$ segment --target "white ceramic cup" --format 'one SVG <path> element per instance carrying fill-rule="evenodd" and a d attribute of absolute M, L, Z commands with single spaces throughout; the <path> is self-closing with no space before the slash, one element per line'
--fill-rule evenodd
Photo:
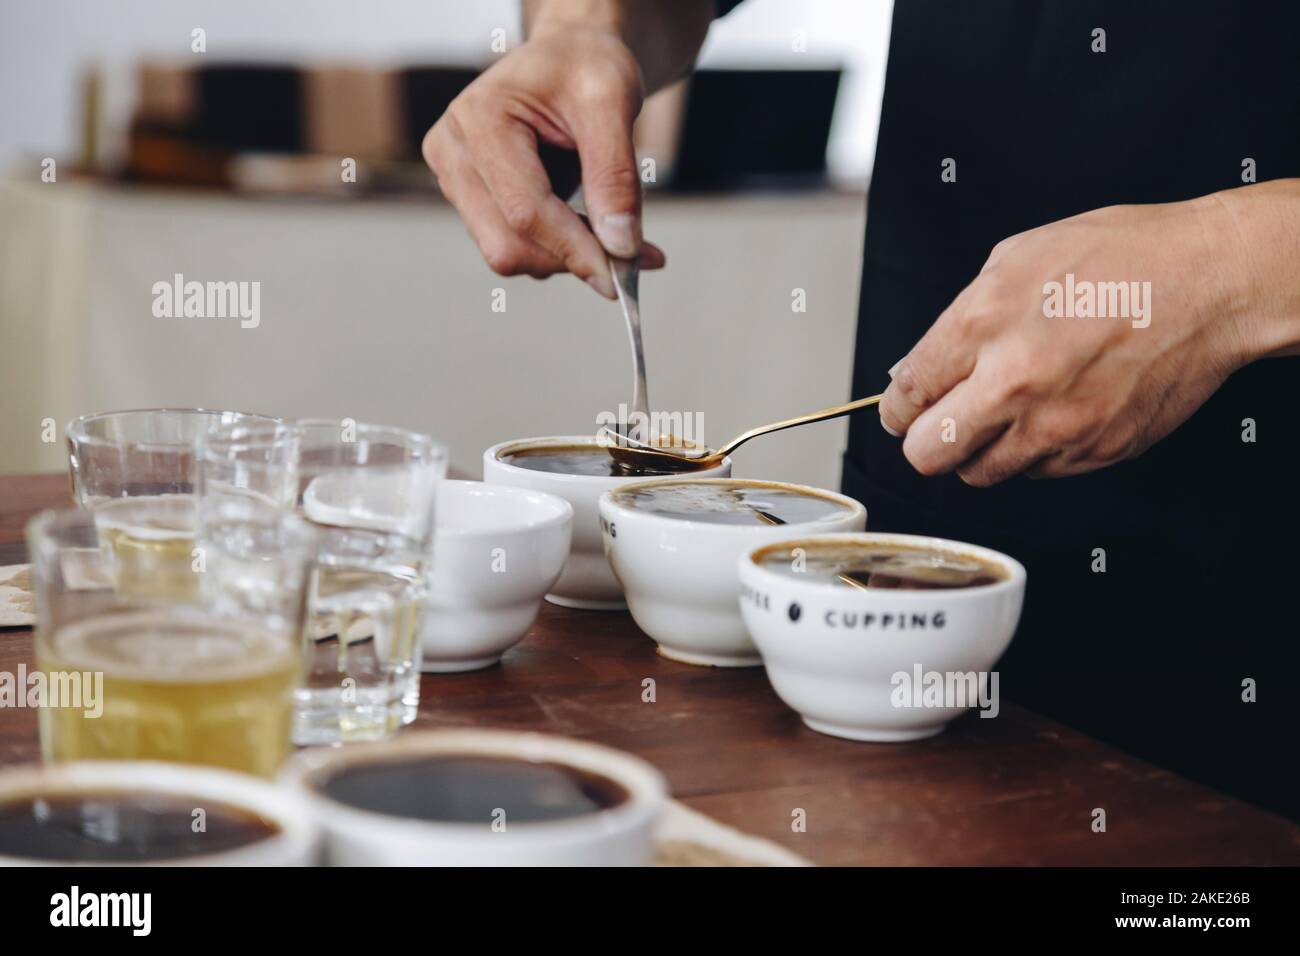
<path fill-rule="evenodd" d="M 101 761 L 77 761 L 57 764 L 16 766 L 0 774 L 0 804 L 35 795 L 54 797 L 81 794 L 133 793 L 177 795 L 192 801 L 194 809 L 202 809 L 206 802 L 248 812 L 274 824 L 279 832 L 245 846 L 216 852 L 152 861 L 147 860 L 131 863 L 51 860 L 0 855 L 0 866 L 52 865 L 57 866 L 181 865 L 186 866 L 304 866 L 317 864 L 320 852 L 319 834 L 303 802 L 295 793 L 258 778 L 218 768 L 159 762 Z"/>
<path fill-rule="evenodd" d="M 607 561 L 601 539 L 598 501 L 605 491 L 645 479 L 641 477 L 586 476 L 551 473 L 523 468 L 501 460 L 503 455 L 529 448 L 552 446 L 600 446 L 596 437 L 589 435 L 532 438 L 496 444 L 484 452 L 484 481 L 533 489 L 559 495 L 574 507 L 574 522 L 570 554 L 560 577 L 545 598 L 553 604 L 582 609 L 621 610 L 627 607 L 622 590 Z M 731 459 L 725 459 L 719 466 L 691 474 L 703 477 L 726 476 L 731 473 Z"/>
<path fill-rule="evenodd" d="M 599 504 L 605 548 L 611 564 L 624 589 L 630 610 L 638 626 L 657 642 L 659 653 L 674 660 L 697 665 L 735 667 L 761 665 L 761 658 L 746 629 L 736 599 L 739 589 L 735 571 L 737 558 L 763 544 L 796 536 L 860 530 L 866 525 L 866 511 L 859 502 L 840 494 L 806 486 L 775 482 L 725 478 L 696 480 L 727 486 L 771 487 L 826 498 L 843 507 L 819 521 L 773 525 L 734 525 L 680 519 L 618 504 L 609 493 L 602 497 Z M 660 483 L 679 483 L 681 478 L 639 483 L 620 490 L 630 491 Z"/>
<path fill-rule="evenodd" d="M 543 596 L 557 580 L 569 552 L 574 508 L 563 498 L 537 491 L 470 481 L 449 480 L 440 483 L 435 524 L 433 574 L 422 633 L 423 672 L 460 672 L 491 666 L 504 652 L 524 637 L 536 617 Z"/>
<path fill-rule="evenodd" d="M 1026 580 L 1025 568 L 1011 557 L 979 546 L 935 538 L 886 533 L 826 536 L 809 543 L 808 556 L 818 544 L 911 545 L 971 556 L 999 568 L 1006 578 L 991 584 L 955 589 L 856 589 L 825 580 L 807 580 L 760 565 L 766 551 L 798 542 L 775 543 L 741 556 L 737 568 L 742 588 L 740 606 L 747 628 L 761 652 L 773 689 L 812 729 L 831 735 L 863 741 L 904 741 L 932 736 L 979 700 L 979 681 L 984 681 L 984 695 L 998 687 L 987 675 L 1012 640 L 1019 619 Z M 956 693 L 927 700 L 924 688 L 937 676 Z M 987 712 L 995 716 L 996 697 Z"/>
<path fill-rule="evenodd" d="M 325 832 L 326 858 L 331 865 L 566 866 L 645 865 L 653 856 L 655 828 L 667 802 L 667 786 L 661 775 L 645 761 L 617 750 L 581 741 L 532 733 L 478 730 L 455 730 L 405 734 L 381 743 L 305 751 L 292 762 L 287 773 L 297 790 L 304 795 Z M 452 754 L 559 763 L 608 778 L 622 786 L 629 798 L 612 808 L 558 820 L 510 823 L 507 815 L 502 828 L 486 817 L 482 823 L 434 822 L 371 812 L 334 800 L 320 790 L 333 773 L 371 761 L 382 762 Z"/>

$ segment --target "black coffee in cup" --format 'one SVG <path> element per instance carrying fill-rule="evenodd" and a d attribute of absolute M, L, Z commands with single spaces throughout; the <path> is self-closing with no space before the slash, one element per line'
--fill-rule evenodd
<path fill-rule="evenodd" d="M 617 463 L 603 446 L 596 445 L 547 445 L 521 448 L 501 454 L 499 458 L 502 462 L 529 470 L 552 473 L 596 477 L 652 477 L 671 474 L 671 472 L 642 468 L 631 468 Z"/>
<path fill-rule="evenodd" d="M 0 798 L 0 855 L 53 862 L 131 863 L 145 861 L 170 861 L 236 849 L 278 835 L 280 826 L 249 810 L 199 797 L 137 790 L 88 790 L 83 792 L 61 791 Z M 202 811 L 203 828 L 196 828 L 197 811 Z"/>
<path fill-rule="evenodd" d="M 356 762 L 334 771 L 315 784 L 317 791 L 340 803 L 375 813 L 436 823 L 492 824 L 503 812 L 506 824 L 568 819 L 617 807 L 631 798 L 623 785 L 602 775 L 561 763 L 476 754 L 434 754 Z"/>
<path fill-rule="evenodd" d="M 845 516 L 853 510 L 841 500 L 780 483 L 721 479 L 682 479 L 620 489 L 610 493 L 614 503 L 633 510 L 675 519 L 716 524 L 741 525 L 770 525 L 811 523 Z"/>
<path fill-rule="evenodd" d="M 803 580 L 817 580 L 849 587 L 865 587 L 875 589 L 931 590 L 979 587 L 1007 580 L 1010 574 L 1000 565 L 968 553 L 906 544 L 874 543 L 848 543 L 810 539 L 762 549 L 754 558 L 765 568 Z"/>

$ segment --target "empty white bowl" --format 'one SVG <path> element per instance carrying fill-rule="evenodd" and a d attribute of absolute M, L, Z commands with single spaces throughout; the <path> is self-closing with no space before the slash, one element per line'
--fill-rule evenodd
<path fill-rule="evenodd" d="M 762 655 L 774 691 L 814 730 L 839 737 L 867 741 L 904 741 L 932 736 L 978 701 L 978 681 L 996 691 L 990 670 L 1011 642 L 1019 619 L 1026 580 L 1025 568 L 1016 560 L 991 549 L 943 539 L 900 534 L 868 533 L 829 535 L 803 544 L 809 556 L 818 545 L 843 544 L 917 546 L 972 556 L 999 568 L 1006 578 L 991 584 L 945 590 L 857 589 L 825 580 L 806 579 L 759 564 L 768 552 L 801 544 L 794 540 L 764 546 L 739 557 L 740 607 L 745 623 Z M 936 677 L 964 699 L 945 694 L 929 699 L 923 689 Z"/>
<path fill-rule="evenodd" d="M 524 468 L 502 460 L 504 456 L 526 449 L 550 446 L 601 446 L 595 437 L 587 435 L 531 438 L 500 443 L 484 451 L 484 481 L 544 491 L 566 499 L 574 508 L 574 523 L 570 553 L 560 578 L 545 598 L 553 604 L 584 609 L 621 610 L 627 607 L 621 587 L 611 571 L 601 540 L 598 502 L 604 491 L 646 479 L 642 477 L 590 476 L 552 473 Z M 731 460 L 727 459 L 713 468 L 692 474 L 703 476 L 725 476 L 731 473 Z"/>
<path fill-rule="evenodd" d="M 459 672 L 491 666 L 504 652 L 524 637 L 536 617 L 544 594 L 554 585 L 569 553 L 574 508 L 562 498 L 534 490 L 450 479 L 440 484 L 435 525 L 432 585 L 426 605 L 428 618 L 422 628 L 423 672 Z"/>
<path fill-rule="evenodd" d="M 285 775 L 308 801 L 324 830 L 327 860 L 331 865 L 456 866 L 625 866 L 647 864 L 653 855 L 655 829 L 667 802 L 667 786 L 661 775 L 645 761 L 626 753 L 588 742 L 532 733 L 478 730 L 408 733 L 382 743 L 306 751 L 293 761 Z M 510 822 L 506 808 L 511 796 L 502 793 L 496 813 L 485 811 L 481 822 L 435 821 L 362 809 L 329 796 L 325 789 L 332 775 L 370 763 L 390 764 L 448 755 L 559 764 L 611 780 L 623 789 L 627 799 L 606 809 L 546 821 Z"/>
<path fill-rule="evenodd" d="M 740 589 L 736 574 L 736 559 L 762 544 L 796 536 L 860 530 L 866 525 L 866 511 L 860 503 L 843 495 L 806 486 L 744 479 L 688 479 L 694 483 L 781 489 L 828 499 L 842 507 L 820 520 L 776 525 L 732 525 L 680 519 L 620 505 L 609 492 L 599 500 L 605 546 L 610 562 L 624 590 L 630 611 L 638 626 L 657 642 L 660 655 L 689 664 L 730 667 L 759 665 L 763 662 L 747 631 L 736 600 Z M 660 484 L 681 484 L 681 477 L 628 485 L 620 492 L 633 492 Z"/>

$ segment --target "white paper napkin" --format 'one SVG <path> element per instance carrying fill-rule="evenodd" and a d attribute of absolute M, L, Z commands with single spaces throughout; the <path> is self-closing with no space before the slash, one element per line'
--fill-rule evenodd
<path fill-rule="evenodd" d="M 8 566 L 0 566 L 0 627 L 34 626 L 35 622 L 33 597 L 30 578 L 30 566 L 25 564 Z"/>
<path fill-rule="evenodd" d="M 749 835 L 715 820 L 676 801 L 670 801 L 659 831 L 654 866 L 812 866 L 811 862 L 769 840 Z"/>

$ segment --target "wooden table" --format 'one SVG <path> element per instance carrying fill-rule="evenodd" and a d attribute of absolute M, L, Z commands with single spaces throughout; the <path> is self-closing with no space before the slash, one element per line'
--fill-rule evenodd
<path fill-rule="evenodd" d="M 1056 864 L 1226 865 L 1300 863 L 1300 826 L 1172 775 L 1004 701 L 998 719 L 963 718 L 935 739 L 907 744 L 859 744 L 813 733 L 773 693 L 762 669 L 723 670 L 691 667 L 662 659 L 626 613 L 583 612 L 546 605 L 531 632 L 498 666 L 471 674 L 425 676 L 418 727 L 491 727 L 541 731 L 589 739 L 636 753 L 661 768 L 681 802 L 742 830 L 771 839 L 818 863 L 879 865 Z M 67 478 L 61 475 L 0 477 L 0 566 L 25 561 L 21 532 L 27 518 L 41 508 L 68 504 Z M 38 759 L 36 714 L 26 708 L 0 710 L 0 765 Z M 0 670 L 14 672 L 20 663 L 33 664 L 30 630 L 0 630 Z M 1090 827 L 1095 806 L 1107 809 L 1107 832 L 1095 834 Z M 655 701 L 643 702 L 643 681 L 654 680 Z M 791 827 L 799 809 L 807 823 L 803 833 Z"/>

